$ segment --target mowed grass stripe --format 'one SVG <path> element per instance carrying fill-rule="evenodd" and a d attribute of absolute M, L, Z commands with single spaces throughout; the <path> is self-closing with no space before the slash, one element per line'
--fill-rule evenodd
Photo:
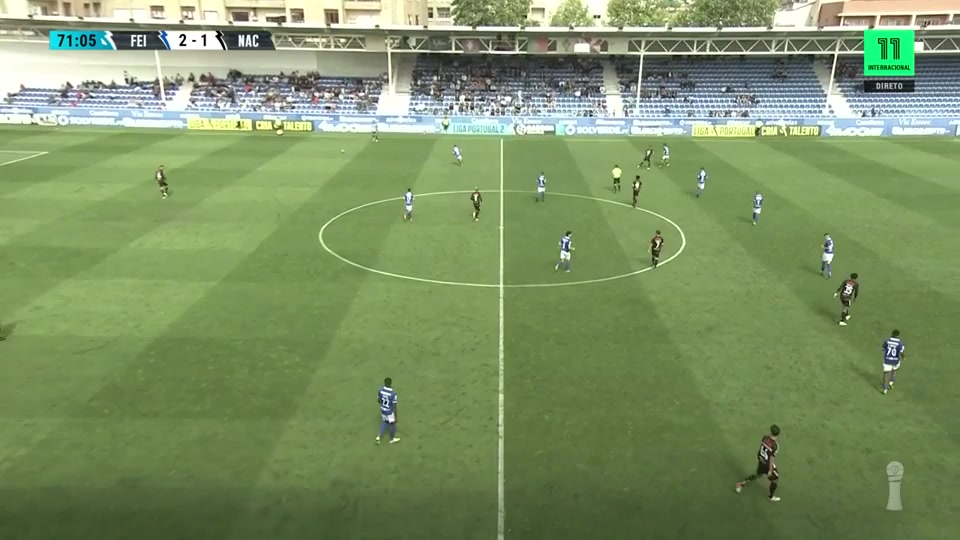
<path fill-rule="evenodd" d="M 777 198 L 787 199 L 797 206 L 831 224 L 824 232 L 856 238 L 860 245 L 881 256 L 901 250 L 912 253 L 910 257 L 890 256 L 887 263 L 898 267 L 901 272 L 913 275 L 929 284 L 935 284 L 940 292 L 960 300 L 960 287 L 952 278 L 960 261 L 960 251 L 941 249 L 956 235 L 956 228 L 948 227 L 924 214 L 920 214 L 862 189 L 836 172 L 829 174 L 797 156 L 803 156 L 778 145 L 765 152 L 756 154 L 749 165 L 750 173 L 763 182 L 765 193 L 776 198 L 766 201 L 771 211 L 767 213 L 764 222 L 775 226 L 782 217 L 777 209 Z M 898 176 L 887 168 L 875 166 L 860 173 L 880 177 Z M 768 173 L 784 170 L 792 171 L 788 177 Z M 884 216 L 886 219 L 864 219 L 864 216 Z M 872 153 L 882 152 L 888 143 L 884 144 Z"/>
<path fill-rule="evenodd" d="M 697 441 L 669 451 L 670 445 L 649 444 L 650 437 L 689 441 L 690 417 L 684 413 L 687 404 L 702 412 L 710 406 L 698 403 L 701 397 L 681 362 L 666 321 L 660 319 L 648 291 L 638 282 L 649 276 L 610 284 L 538 291 L 510 290 L 507 295 L 507 445 L 506 464 L 508 529 L 514 538 L 624 536 L 641 520 L 653 536 L 676 535 L 677 524 L 656 523 L 655 516 L 669 514 L 703 496 L 703 490 L 685 480 L 694 468 L 706 468 L 686 453 L 680 461 L 691 464 L 681 470 L 664 464 L 678 462 L 677 451 L 699 454 L 707 450 L 700 442 L 711 439 L 709 412 L 697 419 Z M 572 280 L 584 265 L 604 263 L 611 268 L 629 268 L 640 251 L 623 249 L 618 223 L 607 212 L 632 210 L 587 200 L 550 199 L 542 205 L 521 198 L 508 200 L 507 271 L 528 281 L 564 280 L 551 272 L 548 259 L 535 266 L 525 255 L 529 242 L 525 231 L 539 229 L 559 211 L 574 233 L 574 245 L 581 248 L 574 254 Z M 609 190 L 611 162 L 598 158 L 599 148 L 555 141 L 552 147 L 542 145 L 540 157 L 562 171 L 563 191 L 590 192 L 599 180 Z M 531 153 L 526 143 L 511 143 L 507 148 L 507 171 L 523 169 Z M 686 385 L 682 405 L 669 385 L 659 385 L 655 381 L 676 379 Z M 655 464 L 658 479 L 653 486 L 640 464 Z M 724 462 L 723 452 L 709 447 L 709 463 Z M 552 258 L 562 228 L 551 235 Z M 613 154 L 628 154 L 629 146 L 618 146 Z M 658 486 L 669 485 L 671 496 L 666 498 Z M 647 234 L 632 231 L 642 244 Z M 584 406 L 603 414 L 583 414 Z"/>
<path fill-rule="evenodd" d="M 352 276 L 340 279 L 364 279 L 316 370 L 294 417 L 288 422 L 260 476 L 249 507 L 235 525 L 230 538 L 297 538 L 309 530 L 323 530 L 331 537 L 374 538 L 381 536 L 383 522 L 391 522 L 391 534 L 400 538 L 481 537 L 496 520 L 496 437 L 496 417 L 497 297 L 495 291 L 455 289 L 368 275 L 319 253 L 332 271 L 343 265 Z M 414 155 L 386 139 L 371 151 L 392 161 L 391 171 L 420 171 L 416 178 L 392 174 L 355 179 L 370 201 L 388 197 L 392 202 L 363 210 L 331 232 L 330 241 L 347 252 L 354 245 L 365 261 L 384 269 L 458 279 L 457 269 L 472 265 L 496 280 L 498 215 L 494 211 L 478 224 L 471 221 L 467 193 L 416 199 L 414 223 L 403 223 L 401 195 L 408 186 L 416 193 L 472 188 L 475 184 L 492 184 L 498 169 L 486 166 L 499 160 L 498 141 L 488 138 L 469 145 L 467 163 L 462 168 L 453 164 L 448 145 L 435 144 Z M 402 444 L 373 446 L 378 416 L 370 397 L 384 376 L 392 376 L 403 401 Z M 339 425 L 326 430 L 315 421 L 320 417 L 337 417 Z M 493 209 L 499 204 L 494 193 L 486 206 Z M 422 250 L 432 250 L 434 258 L 423 257 Z M 471 381 L 471 391 L 464 392 L 464 381 Z"/>
<path fill-rule="evenodd" d="M 893 175 L 889 172 L 890 164 L 881 162 L 875 156 L 884 154 L 886 150 L 898 148 L 883 141 L 853 146 L 832 144 L 828 141 L 816 140 L 816 144 L 812 149 L 816 158 L 811 164 L 826 173 L 839 175 L 847 181 L 869 192 L 911 211 L 928 217 L 948 227 L 960 228 L 960 213 L 955 211 L 960 200 L 960 194 L 946 189 L 941 185 L 916 175 L 901 167 Z M 922 154 L 914 153 L 910 160 L 923 161 Z"/>
<path fill-rule="evenodd" d="M 324 351 L 336 333 L 338 325 L 368 275 L 353 272 L 353 280 L 341 275 L 341 265 L 323 257 L 317 245 L 316 232 L 330 210 L 317 212 L 328 205 L 326 199 L 354 190 L 363 191 L 356 179 L 376 178 L 366 172 L 374 166 L 371 146 L 325 182 L 321 190 L 283 223 L 211 291 L 176 322 L 131 367 L 130 372 L 118 374 L 118 384 L 108 388 L 92 401 L 88 413 L 97 414 L 97 403 L 123 404 L 123 414 L 134 416 L 264 418 L 287 420 L 293 413 L 318 363 L 324 361 Z M 412 183 L 417 173 L 415 166 L 431 148 L 434 142 L 404 141 L 398 151 L 410 156 L 409 166 L 393 178 Z M 181 348 L 197 350 L 210 349 L 204 372 L 214 374 L 215 380 L 197 376 L 196 362 L 175 352 Z M 235 350 L 248 340 L 284 359 L 266 365 L 262 351 L 246 354 Z M 159 389 L 156 380 L 179 381 Z M 150 357 L 169 357 L 165 363 L 153 364 Z M 373 236 L 368 242 L 374 246 L 380 239 Z M 217 354 L 222 347 L 227 354 Z"/>
<path fill-rule="evenodd" d="M 125 134 L 118 133 L 114 135 L 86 137 L 78 141 L 74 139 L 65 139 L 74 142 L 66 145 L 64 140 L 51 140 L 28 150 L 49 152 L 47 155 L 5 166 L 0 169 L 0 210 L 9 206 L 28 204 L 21 199 L 7 200 L 21 191 L 36 188 L 40 185 L 79 176 L 90 182 L 83 170 L 90 168 L 97 168 L 128 152 L 149 150 L 150 139 L 145 140 Z M 159 138 L 154 138 L 153 142 L 158 143 L 175 138 L 175 134 L 167 134 Z M 0 131 L 0 141 L 6 141 L 6 135 Z M 3 211 L 3 216 L 10 216 L 12 212 Z M 109 175 L 104 170 L 99 176 Z"/>
<path fill-rule="evenodd" d="M 26 147 L 29 143 L 39 132 L 35 129 L 30 130 L 18 129 L 11 129 L 6 126 L 0 126 L 0 150 L 15 149 L 19 150 L 21 148 Z"/>
<path fill-rule="evenodd" d="M 271 388 L 269 380 L 259 381 L 245 375 L 243 358 L 253 363 L 245 369 L 268 370 L 285 382 L 290 375 L 275 365 L 267 365 L 251 350 L 259 346 L 281 346 L 287 337 L 301 341 L 297 346 L 312 347 L 315 343 L 316 321 L 309 317 L 302 318 L 302 327 L 290 328 L 290 322 L 299 320 L 292 313 L 307 303 L 320 302 L 325 308 L 336 304 L 326 302 L 337 284 L 323 283 L 313 272 L 317 257 L 316 224 L 300 229 L 300 214 L 312 215 L 311 201 L 325 199 L 324 193 L 331 185 L 353 177 L 353 162 L 328 177 L 320 177 L 314 196 L 304 201 L 299 209 L 290 213 L 245 257 L 240 260 L 195 304 L 172 323 L 130 366 L 130 371 L 117 374 L 117 383 L 106 388 L 93 399 L 84 414 L 99 415 L 99 404 L 125 404 L 117 413 L 133 417 L 207 418 L 211 416 L 271 418 L 276 416 L 271 403 L 293 399 L 286 388 Z M 271 163 L 300 159 L 312 149 L 307 142 L 299 145 L 282 144 L 264 152 L 260 167 L 251 173 L 249 160 L 234 160 L 228 155 L 223 156 L 223 164 L 237 163 L 241 169 L 226 167 L 220 171 L 220 182 L 256 173 L 268 180 Z M 197 377 L 194 361 L 176 353 L 177 347 L 199 351 L 209 345 L 207 371 L 221 375 L 231 374 L 213 385 L 251 384 L 246 399 L 238 400 L 234 391 L 206 392 L 207 377 Z M 231 358 L 238 344 L 250 340 L 251 354 L 242 354 L 235 363 Z M 155 356 L 172 358 L 147 370 L 140 364 Z M 160 380 L 177 380 L 186 379 L 173 386 L 155 384 Z M 318 285 L 318 296 L 313 296 L 310 289 Z M 137 379 L 141 381 L 131 386 L 126 379 Z M 217 352 L 222 347 L 228 352 L 221 357 Z M 361 153 L 356 159 L 362 163 L 366 159 Z M 297 351 L 289 351 L 291 360 Z M 296 272 L 297 280 L 289 279 Z M 282 350 L 279 357 L 286 357 Z"/>
<path fill-rule="evenodd" d="M 913 163 L 902 163 L 906 166 L 917 166 L 916 172 L 928 169 L 935 169 L 939 174 L 935 177 L 929 179 L 952 189 L 959 189 L 952 172 L 960 158 L 960 153 L 956 148 L 960 139 L 951 137 L 893 137 L 883 139 L 884 143 L 895 144 L 911 151 L 921 153 L 924 157 Z M 945 165 L 948 169 L 944 169 L 941 165 Z"/>
<path fill-rule="evenodd" d="M 925 316 L 930 306 L 935 311 L 953 309 L 952 302 L 936 295 L 915 279 L 901 279 L 902 273 L 883 258 L 858 245 L 851 239 L 840 240 L 845 247 L 838 257 L 835 272 L 840 276 L 849 272 L 848 265 L 855 264 L 865 285 L 864 294 L 855 311 L 853 325 L 842 329 L 835 326 L 839 308 L 831 293 L 839 280 L 826 282 L 816 275 L 816 258 L 799 257 L 805 250 L 789 248 L 807 243 L 806 231 L 815 231 L 824 226 L 816 217 L 801 210 L 785 199 L 778 197 L 776 211 L 783 222 L 770 237 L 761 226 L 754 234 L 751 227 L 737 235 L 735 217 L 730 211 L 737 191 L 748 192 L 760 178 L 752 177 L 749 169 L 737 167 L 724 160 L 732 153 L 715 146 L 703 145 L 707 152 L 718 152 L 706 160 L 708 169 L 716 179 L 724 178 L 725 188 L 713 190 L 714 199 L 703 199 L 703 211 L 713 216 L 719 226 L 730 229 L 731 235 L 746 248 L 756 262 L 763 265 L 795 293 L 797 300 L 811 312 L 822 314 L 823 326 L 809 328 L 809 359 L 793 367 L 804 371 L 803 379 L 808 382 L 804 395 L 812 390 L 827 400 L 831 396 L 861 396 L 854 400 L 837 400 L 846 412 L 849 424 L 836 430 L 847 437 L 829 440 L 839 457 L 865 453 L 856 441 L 871 437 L 872 457 L 860 467 L 878 466 L 903 454 L 912 455 L 923 481 L 936 481 L 936 469 L 921 467 L 930 446 L 905 440 L 898 432 L 877 433 L 868 427 L 880 406 L 883 413 L 922 426 L 932 441 L 956 424 L 950 413 L 948 390 L 936 383 L 956 375 L 954 366 L 937 361 L 937 344 L 946 330 L 943 325 Z M 898 395 L 896 400 L 878 401 L 879 344 L 893 326 L 900 326 L 908 333 L 915 354 L 929 359 L 911 370 L 911 386 L 924 389 Z M 818 425 L 815 430 L 805 431 L 811 441 L 828 436 L 829 427 Z M 858 500 L 870 497 L 868 486 L 860 485 L 858 491 L 846 493 Z M 896 313 L 889 313 L 888 298 L 898 298 Z M 846 462 L 835 464 L 840 470 L 852 470 L 855 465 Z M 931 497 L 925 499 L 934 514 L 937 501 Z M 835 526 L 842 527 L 844 521 L 833 515 Z M 835 376 L 822 377 L 825 370 Z M 838 505 L 848 497 L 833 501 Z M 821 508 L 829 512 L 832 505 Z M 927 424 L 928 418 L 937 424 Z"/>
<path fill-rule="evenodd" d="M 32 279 L 22 276 L 15 281 L 37 288 L 45 284 L 51 291 L 33 301 L 25 315 L 11 316 L 17 339 L 8 343 L 16 350 L 39 354 L 42 359 L 35 360 L 35 370 L 14 370 L 3 379 L 12 385 L 11 394 L 20 395 L 19 388 L 36 385 L 35 379 L 48 377 L 40 386 L 50 389 L 48 393 L 32 393 L 29 399 L 21 399 L 16 410 L 27 416 L 40 416 L 61 413 L 77 402 L 82 402 L 92 393 L 88 388 L 98 389 L 106 376 L 115 368 L 113 362 L 130 358 L 145 345 L 142 338 L 153 336 L 209 286 L 210 282 L 174 282 L 161 270 L 170 266 L 189 268 L 195 261 L 178 259 L 179 252 L 167 251 L 165 258 L 141 259 L 120 255 L 133 250 L 125 246 L 117 246 L 115 251 L 70 279 Z M 98 360 L 82 364 L 85 368 L 62 380 L 56 363 L 69 359 L 70 365 L 88 354 Z M 153 274 L 137 273 L 129 268 L 141 269 L 144 264 L 153 264 Z M 222 263 L 219 276 L 205 267 L 206 276 L 214 281 L 225 273 Z M 132 318 L 127 310 L 141 310 L 139 316 Z M 128 223 L 116 223 L 118 227 L 135 228 Z M 152 198 L 154 206 L 166 203 Z M 191 258 L 197 254 L 191 252 L 185 255 Z"/>
<path fill-rule="evenodd" d="M 221 160 L 233 150 L 242 153 L 257 153 L 263 147 L 255 141 L 235 139 L 220 141 L 211 140 L 202 155 L 194 155 L 192 160 L 175 163 L 170 172 L 174 194 L 169 200 L 160 200 L 155 183 L 151 180 L 155 164 L 148 164 L 141 181 L 134 179 L 133 185 L 112 191 L 110 196 L 92 201 L 75 211 L 9 239 L 2 256 L 10 261 L 9 267 L 17 270 L 11 277 L 23 284 L 17 294 L 18 307 L 33 301 L 49 291 L 60 280 L 72 278 L 96 266 L 108 257 L 143 235 L 163 227 L 219 190 L 229 187 L 229 183 L 189 189 L 177 194 L 177 181 L 189 186 L 191 178 L 190 164 L 206 160 Z M 71 243 L 78 231 L 104 240 L 99 247 L 71 247 Z M 98 167 L 85 167 L 82 172 L 93 184 L 99 176 L 111 174 L 111 170 Z M 142 163 L 142 157 L 121 153 L 112 160 Z M 151 204 L 131 206 L 129 200 L 149 200 Z M 55 239 L 62 239 L 61 244 L 51 246 Z M 38 206 L 43 206 L 42 200 L 29 203 Z M 112 150 L 102 149 L 105 154 Z"/>
<path fill-rule="evenodd" d="M 224 531 L 240 504 L 215 506 L 222 514 L 198 514 L 184 520 L 179 516 L 191 514 L 191 509 L 180 504 L 191 498 L 176 490 L 156 489 L 173 475 L 212 491 L 225 484 L 249 485 L 250 479 L 243 475 L 263 459 L 258 449 L 274 445 L 276 432 L 257 427 L 270 419 L 251 420 L 244 416 L 212 433 L 177 414 L 165 415 L 149 407 L 158 405 L 156 398 L 174 392 L 178 407 L 200 408 L 207 404 L 208 391 L 223 399 L 243 400 L 247 398 L 230 384 L 236 382 L 218 371 L 209 371 L 216 357 L 230 373 L 244 372 L 253 377 L 250 368 L 263 365 L 265 358 L 273 362 L 266 368 L 272 372 L 291 358 L 253 341 L 179 341 L 163 355 L 154 339 L 132 359 L 129 367 L 113 373 L 114 383 L 105 386 L 76 414 L 118 429 L 107 427 L 95 434 L 86 434 L 83 447 L 74 445 L 72 460 L 57 460 L 62 445 L 80 436 L 75 429 L 76 423 L 65 423 L 33 446 L 10 466 L 19 474 L 28 474 L 51 460 L 57 461 L 57 468 L 45 467 L 43 474 L 53 477 L 75 477 L 80 485 L 87 476 L 91 485 L 112 483 L 129 496 L 143 498 L 143 506 L 169 518 L 159 527 L 167 536 L 216 537 Z M 95 509 L 94 513 L 85 514 L 73 525 L 81 531 L 103 530 L 103 523 L 109 523 L 114 536 L 141 536 L 133 524 L 107 520 L 108 509 Z M 136 423 L 145 417 L 182 423 L 183 431 L 152 432 L 148 423 Z M 140 426 L 144 433 L 126 432 L 123 437 L 130 442 L 121 452 L 112 441 L 117 441 L 120 426 Z M 193 386 L 171 390 L 168 385 L 183 381 L 164 378 L 165 369 L 175 370 L 179 377 L 189 379 Z M 223 169 L 224 180 L 262 172 L 246 169 L 246 161 L 242 170 Z M 267 159 L 260 164 L 265 168 L 271 159 L 284 160 L 284 152 L 261 150 Z M 125 398 L 138 399 L 128 391 L 138 392 L 145 405 L 133 411 Z M 89 463 L 98 460 L 109 462 L 97 469 L 98 477 L 89 477 Z M 218 419 L 231 416 L 228 408 L 211 413 L 207 418 Z M 125 468 L 136 468 L 137 480 L 125 482 Z M 63 536 L 55 523 L 45 530 L 48 535 Z M 149 465 L 144 466 L 137 453 L 152 454 Z M 231 163 L 230 155 L 220 155 L 223 164 Z M 192 387 L 201 395 L 185 395 Z M 158 361 L 165 363 L 159 372 L 155 366 Z M 296 145 L 285 145 L 285 150 L 296 150 Z M 164 331 L 168 325 L 158 325 L 158 331 Z M 287 390 L 279 387 L 277 395 Z M 173 317 L 177 312 L 166 310 Z M 250 380 L 251 385 L 263 382 Z"/>

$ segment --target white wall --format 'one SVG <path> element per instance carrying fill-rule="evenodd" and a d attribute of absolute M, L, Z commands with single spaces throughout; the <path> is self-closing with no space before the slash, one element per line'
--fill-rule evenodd
<path fill-rule="evenodd" d="M 779 27 L 803 27 L 812 25 L 813 9 L 817 2 L 812 2 L 804 4 L 797 2 L 790 8 L 777 11 L 775 15 L 774 26 Z"/>
<path fill-rule="evenodd" d="M 0 2 L 1 7 L 5 2 L 6 12 L 3 14 L 7 17 L 16 18 L 26 17 L 30 12 L 27 0 L 6 0 L 4 2 Z"/>
<path fill-rule="evenodd" d="M 24 43 L 0 43 L 0 90 L 9 91 L 21 83 L 31 86 L 57 87 L 66 81 L 76 83 L 84 80 L 121 81 L 125 70 L 137 78 L 150 79 L 157 77 L 153 52 L 139 51 L 90 52 L 76 51 L 49 51 L 46 44 Z M 276 73 L 282 71 L 317 71 L 326 75 L 359 76 L 379 76 L 387 71 L 386 54 L 359 52 L 275 51 L 193 52 L 166 52 L 160 52 L 160 62 L 164 75 L 210 72 L 222 77 L 232 68 L 247 73 Z"/>

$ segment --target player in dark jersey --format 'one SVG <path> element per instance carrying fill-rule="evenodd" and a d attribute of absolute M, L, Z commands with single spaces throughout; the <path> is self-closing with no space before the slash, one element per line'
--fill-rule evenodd
<path fill-rule="evenodd" d="M 739 494 L 745 485 L 763 476 L 767 477 L 770 483 L 768 499 L 772 502 L 779 502 L 780 498 L 776 494 L 779 479 L 779 475 L 776 463 L 776 457 L 779 450 L 778 438 L 780 433 L 780 428 L 776 425 L 770 426 L 770 434 L 763 437 L 761 443 L 757 456 L 758 460 L 756 472 L 735 485 L 735 491 Z"/>
<path fill-rule="evenodd" d="M 477 187 L 471 195 L 470 198 L 474 208 L 473 213 L 473 218 L 475 222 L 479 220 L 480 211 L 481 211 L 482 196 Z"/>
<path fill-rule="evenodd" d="M 654 269 L 658 267 L 661 250 L 664 244 L 664 240 L 661 235 L 661 231 L 657 230 L 652 238 L 651 237 L 649 250 L 651 257 L 651 264 Z"/>
<path fill-rule="evenodd" d="M 858 274 L 853 272 L 849 278 L 842 283 L 835 292 L 834 297 L 840 296 L 842 310 L 839 325 L 846 326 L 847 322 L 850 318 L 850 307 L 857 298 L 859 293 Z"/>
<path fill-rule="evenodd" d="M 160 165 L 156 171 L 155 175 L 155 179 L 158 185 L 161 195 L 163 199 L 167 199 L 169 193 L 169 189 L 165 173 L 164 166 Z"/>
<path fill-rule="evenodd" d="M 639 194 L 642 187 L 642 183 L 639 175 L 635 175 L 635 180 L 632 186 L 632 193 L 633 197 L 632 202 L 633 207 L 636 208 L 638 203 Z"/>
<path fill-rule="evenodd" d="M 645 165 L 647 170 L 650 170 L 652 162 L 653 151 L 652 146 L 648 146 L 645 152 L 644 157 L 640 165 L 638 165 L 638 168 L 642 167 Z"/>

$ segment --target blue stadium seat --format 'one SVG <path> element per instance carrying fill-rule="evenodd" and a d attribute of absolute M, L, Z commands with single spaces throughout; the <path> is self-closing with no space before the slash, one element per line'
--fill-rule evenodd
<path fill-rule="evenodd" d="M 960 87 L 956 83 L 960 78 L 960 59 L 955 57 L 935 56 L 918 56 L 916 62 L 916 79 L 915 92 L 911 94 L 867 94 L 863 92 L 863 63 L 840 63 L 837 70 L 838 86 L 852 109 L 859 114 L 867 116 L 931 117 L 960 116 Z"/>
<path fill-rule="evenodd" d="M 500 56 L 475 56 L 419 55 L 414 69 L 410 108 L 411 114 L 457 115 L 537 116 L 558 117 L 607 115 L 602 63 L 597 60 L 587 60 L 576 57 Z"/>
<path fill-rule="evenodd" d="M 657 58 L 645 60 L 643 79 L 640 87 L 641 97 L 637 100 L 637 88 L 639 64 L 637 58 L 624 58 L 617 62 L 617 73 L 620 81 L 626 115 L 633 117 L 704 117 L 713 116 L 786 118 L 823 116 L 827 107 L 826 94 L 814 71 L 812 59 L 804 57 L 781 58 L 769 57 L 713 57 L 689 57 Z"/>
<path fill-rule="evenodd" d="M 322 114 L 327 113 L 352 114 L 375 113 L 384 80 L 379 78 L 339 77 L 308 74 L 237 74 L 233 77 L 215 80 L 213 84 L 201 83 L 192 91 L 189 110 L 202 111 L 246 111 L 281 112 L 305 114 Z"/>
<path fill-rule="evenodd" d="M 12 104 L 29 107 L 34 106 L 70 107 L 104 109 L 140 108 L 159 109 L 163 107 L 163 103 L 150 82 L 137 85 L 102 85 L 98 83 L 81 85 L 68 89 L 62 88 L 26 87 L 11 95 L 9 99 Z M 172 83 L 166 87 L 168 103 L 172 98 L 172 94 L 178 87 Z"/>

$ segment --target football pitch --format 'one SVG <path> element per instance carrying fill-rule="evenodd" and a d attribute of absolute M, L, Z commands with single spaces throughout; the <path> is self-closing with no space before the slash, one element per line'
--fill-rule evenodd
<path fill-rule="evenodd" d="M 956 326 L 960 321 L 960 146 L 953 139 L 595 139 L 384 136 L 376 145 L 366 137 L 22 129 L 0 129 L 0 317 L 7 340 L 0 345 L 0 539 L 414 539 L 418 540 L 663 539 L 955 539 L 960 537 L 960 428 Z M 767 502 L 765 481 L 734 494 L 734 483 L 754 470 L 759 440 L 773 422 L 782 427 L 779 504 Z M 400 396 L 400 444 L 374 446 L 379 416 L 374 394 L 388 375 Z M 908 351 L 895 391 L 880 395 L 881 342 L 899 328 Z M 641 211 L 630 207 L 629 185 L 644 147 L 670 143 L 673 165 L 642 172 Z M 840 327 L 835 288 L 852 271 L 860 274 L 861 292 L 848 327 Z M 903 512 L 886 512 L 889 461 L 904 463 Z M 573 272 L 554 273 L 559 237 L 573 230 Z M 818 275 L 823 233 L 837 240 L 833 280 Z M 666 263 L 649 272 L 648 239 L 661 229 Z M 159 163 L 166 167 L 173 195 L 161 201 L 152 178 Z M 401 195 L 410 187 L 417 194 L 413 222 L 403 222 Z M 485 197 L 480 221 L 472 222 L 469 195 L 476 186 Z M 766 198 L 760 226 L 751 224 L 751 201 L 758 189 Z M 703 199 L 693 197 L 700 166 L 711 176 Z M 611 193 L 610 168 L 624 168 L 623 193 Z M 545 172 L 547 201 L 534 203 L 535 177 Z M 464 149 L 462 168 L 450 156 L 455 142 Z"/>

